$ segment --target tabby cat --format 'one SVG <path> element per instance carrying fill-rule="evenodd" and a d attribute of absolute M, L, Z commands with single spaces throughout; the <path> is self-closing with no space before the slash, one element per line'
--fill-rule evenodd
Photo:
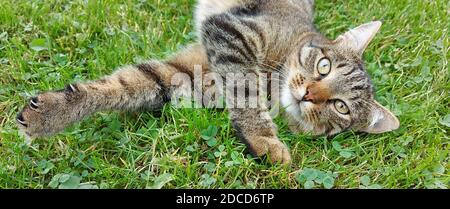
<path fill-rule="evenodd" d="M 111 75 L 96 81 L 70 84 L 63 90 L 45 92 L 33 98 L 17 116 L 17 123 L 26 135 L 31 138 L 55 134 L 71 124 L 99 111 L 110 110 L 157 110 L 170 101 L 175 87 L 171 85 L 171 79 L 175 74 L 184 73 L 193 79 L 195 65 L 203 66 L 201 73 L 214 72 L 223 77 L 229 73 L 242 73 L 281 72 L 281 95 L 279 100 L 286 112 L 286 118 L 294 132 L 308 132 L 318 135 L 332 135 L 349 129 L 370 133 L 380 133 L 396 130 L 399 126 L 399 121 L 392 113 L 374 100 L 374 90 L 368 74 L 364 67 L 362 56 L 365 49 L 381 27 L 381 22 L 377 21 L 368 23 L 351 30 L 340 36 L 335 40 L 329 40 L 318 32 L 313 25 L 314 0 L 198 0 L 195 16 L 199 41 L 187 47 L 165 61 L 151 61 L 121 68 Z M 238 137 L 248 145 L 250 151 L 257 156 L 267 155 L 272 162 L 288 164 L 292 161 L 287 146 L 278 139 L 276 127 L 269 114 L 267 106 L 262 105 L 255 108 L 240 108 L 228 107 L 230 118 Z M 227 88 L 225 93 L 227 103 L 233 95 L 232 89 Z M 245 99 L 251 99 L 249 94 Z"/>

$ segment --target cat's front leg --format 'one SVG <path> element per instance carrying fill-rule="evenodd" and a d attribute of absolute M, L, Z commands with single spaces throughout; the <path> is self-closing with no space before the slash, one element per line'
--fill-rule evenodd
<path fill-rule="evenodd" d="M 99 111 L 108 110 L 123 110 L 127 111 L 150 110 L 157 110 L 170 100 L 172 89 L 177 87 L 172 86 L 172 76 L 176 74 L 185 74 L 189 80 L 194 73 L 195 66 L 198 65 L 202 66 L 204 71 L 208 69 L 206 55 L 202 46 L 198 44 L 193 44 L 165 61 L 152 61 L 145 63 L 121 68 L 111 75 L 106 76 L 99 80 L 67 85 L 65 89 L 61 90 L 44 92 L 32 98 L 22 110 L 17 115 L 17 121 L 18 125 L 26 135 L 32 138 L 51 135 L 59 132 L 74 122 L 79 121 L 91 114 Z"/>
<path fill-rule="evenodd" d="M 255 22 L 249 19 L 242 19 L 230 13 L 218 15 L 210 17 L 204 24 L 202 28 L 202 41 L 205 47 L 210 65 L 211 70 L 217 73 L 226 80 L 226 97 L 227 105 L 233 125 L 236 130 L 240 139 L 246 143 L 255 156 L 259 156 L 268 155 L 273 163 L 279 162 L 287 165 L 292 161 L 287 147 L 278 139 L 277 134 L 276 127 L 272 120 L 266 107 L 259 102 L 257 105 L 252 107 L 252 101 L 261 101 L 258 97 L 262 91 L 262 85 L 250 86 L 246 86 L 248 82 L 255 83 L 256 79 L 245 79 L 246 78 L 256 78 L 260 76 L 259 64 L 266 55 L 268 39 L 264 28 L 260 22 Z M 244 107 L 236 106 L 234 100 L 248 105 Z M 243 97 L 236 98 L 237 94 L 243 95 Z M 241 79 L 239 75 L 243 75 L 244 79 Z"/>
<path fill-rule="evenodd" d="M 99 80 L 82 83 L 70 84 L 64 89 L 60 90 L 44 92 L 33 97 L 23 109 L 17 115 L 17 122 L 22 131 L 29 137 L 32 138 L 51 135 L 59 132 L 74 122 L 78 121 L 95 112 L 106 110 L 128 110 L 132 111 L 142 109 L 157 109 L 167 102 L 170 93 L 165 84 L 167 83 L 162 69 L 163 65 L 156 62 L 121 68 L 113 74 L 105 77 Z"/>
<path fill-rule="evenodd" d="M 241 109 L 231 108 L 229 110 L 230 114 L 230 118 L 239 138 L 248 146 L 253 155 L 261 157 L 262 156 L 267 155 L 273 163 L 291 164 L 291 157 L 287 146 L 278 139 L 277 134 L 276 126 L 273 122 L 266 108 Z"/>

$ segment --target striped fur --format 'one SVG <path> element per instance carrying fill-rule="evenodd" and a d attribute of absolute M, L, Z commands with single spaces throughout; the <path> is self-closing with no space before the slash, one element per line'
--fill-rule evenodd
<path fill-rule="evenodd" d="M 131 66 L 121 68 L 111 75 L 96 81 L 68 85 L 68 87 L 62 90 L 52 91 L 43 93 L 32 99 L 34 102 L 32 109 L 31 102 L 18 114 L 17 121 L 27 136 L 34 138 L 35 137 L 51 135 L 60 131 L 74 122 L 78 121 L 95 112 L 109 110 L 125 110 L 129 111 L 152 110 L 158 110 L 166 103 L 170 101 L 171 93 L 173 90 L 171 83 L 172 76 L 178 73 L 191 74 L 195 64 L 204 66 L 204 71 L 207 71 L 207 60 L 202 46 L 198 44 L 193 44 L 166 61 L 161 62 L 156 60 Z"/>
<path fill-rule="evenodd" d="M 181 72 L 193 80 L 195 65 L 203 66 L 202 73 L 214 72 L 224 78 L 230 73 L 248 74 L 266 72 L 273 73 L 277 72 L 283 75 L 281 82 L 283 86 L 280 101 L 286 109 L 287 117 L 294 131 L 308 132 L 331 135 L 350 129 L 374 133 L 380 133 L 397 129 L 399 124 L 394 115 L 375 101 L 373 87 L 362 61 L 362 53 L 381 26 L 379 22 L 370 23 L 349 31 L 334 41 L 328 40 L 317 31 L 313 24 L 314 0 L 199 0 L 195 14 L 199 43 L 190 46 L 164 61 L 152 61 L 122 68 L 111 75 L 96 81 L 69 85 L 65 90 L 45 92 L 32 99 L 17 116 L 19 127 L 31 138 L 53 134 L 62 130 L 69 125 L 97 111 L 110 110 L 154 110 L 160 108 L 171 99 L 175 90 L 180 87 L 171 85 L 172 77 Z M 256 156 L 268 155 L 272 161 L 287 164 L 292 161 L 287 147 L 278 139 L 276 128 L 268 112 L 268 107 L 261 105 L 253 108 L 229 108 L 230 118 L 238 136 Z M 250 90 L 241 82 L 237 82 L 248 93 L 243 102 L 250 102 L 261 94 L 250 94 Z M 235 87 L 225 90 L 226 100 L 230 105 L 233 101 Z M 329 66 L 329 72 L 318 74 L 318 69 Z M 264 92 L 261 85 L 257 92 Z"/>

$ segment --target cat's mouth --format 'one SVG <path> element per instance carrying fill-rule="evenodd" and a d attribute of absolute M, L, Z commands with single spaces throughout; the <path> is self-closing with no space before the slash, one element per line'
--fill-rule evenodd
<path fill-rule="evenodd" d="M 293 98 L 296 102 L 307 102 L 308 100 L 305 96 L 307 93 L 306 87 L 302 86 L 298 86 L 300 87 L 292 88 L 290 89 L 290 93 Z"/>
<path fill-rule="evenodd" d="M 313 103 L 311 99 L 308 99 L 307 96 L 306 98 L 304 94 L 301 99 L 297 100 L 299 103 Z"/>
<path fill-rule="evenodd" d="M 298 104 L 304 102 L 310 102 L 310 101 L 306 96 L 308 93 L 307 86 L 305 81 L 306 81 L 305 77 L 300 74 L 297 74 L 291 78 L 287 87 L 288 87 L 290 96 L 291 96 L 294 101 L 291 101 Z"/>

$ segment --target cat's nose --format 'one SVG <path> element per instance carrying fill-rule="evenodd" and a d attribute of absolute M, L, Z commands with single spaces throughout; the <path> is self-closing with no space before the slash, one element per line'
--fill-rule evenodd
<path fill-rule="evenodd" d="M 317 83 L 315 83 L 308 85 L 308 87 L 306 89 L 306 93 L 303 99 L 304 100 L 309 101 L 315 104 L 318 104 L 323 103 L 329 100 L 330 96 L 330 92 L 329 92 L 328 88 L 324 87 L 324 86 Z"/>
<path fill-rule="evenodd" d="M 302 100 L 307 101 L 311 101 L 310 97 L 311 99 L 311 97 L 309 89 L 307 87 L 306 91 L 305 95 L 304 95 Z"/>

